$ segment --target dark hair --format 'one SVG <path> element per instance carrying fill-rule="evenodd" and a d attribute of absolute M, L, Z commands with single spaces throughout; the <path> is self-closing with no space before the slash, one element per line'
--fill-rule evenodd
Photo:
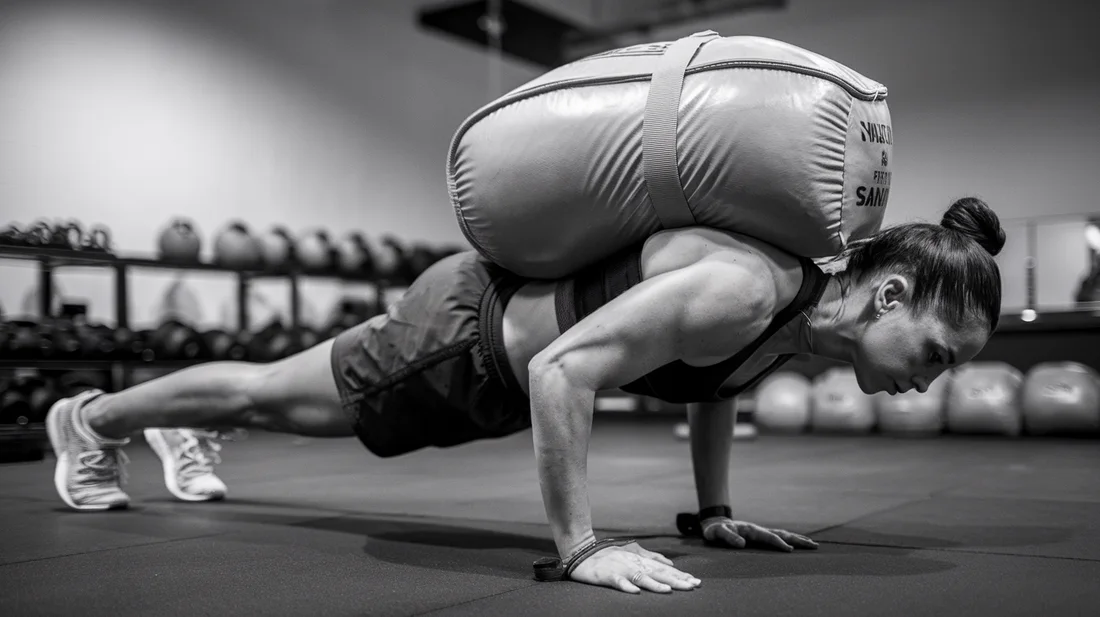
<path fill-rule="evenodd" d="M 1001 307 L 1001 280 L 998 266 L 994 258 L 1003 248 L 1006 238 L 998 217 L 986 203 L 974 196 L 957 200 L 944 214 L 940 225 L 924 223 L 910 223 L 890 227 L 869 239 L 849 246 L 847 273 L 852 282 L 857 283 L 886 271 L 907 276 L 913 285 L 913 309 L 919 314 L 930 309 L 935 309 L 950 327 L 961 329 L 977 318 L 988 324 L 991 333 L 997 328 Z"/>

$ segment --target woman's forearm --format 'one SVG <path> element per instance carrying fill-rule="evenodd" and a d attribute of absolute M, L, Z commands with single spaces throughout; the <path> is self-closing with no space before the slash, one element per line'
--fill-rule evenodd
<path fill-rule="evenodd" d="M 551 365 L 544 367 L 533 366 L 530 375 L 530 384 L 533 438 L 536 463 L 547 517 L 560 555 L 565 558 L 594 538 L 587 487 L 587 459 L 595 392 L 572 386 L 562 371 Z"/>
<path fill-rule="evenodd" d="M 688 406 L 692 459 L 698 499 L 700 509 L 713 506 L 730 504 L 729 483 L 730 454 L 733 438 L 733 430 L 736 417 L 736 405 L 733 400 L 719 403 L 708 403 L 692 404 Z"/>

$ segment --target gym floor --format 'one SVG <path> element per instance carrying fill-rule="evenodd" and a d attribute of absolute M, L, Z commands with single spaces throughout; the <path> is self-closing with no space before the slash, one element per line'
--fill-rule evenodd
<path fill-rule="evenodd" d="M 1095 440 L 769 436 L 735 444 L 732 482 L 738 518 L 806 533 L 821 543 L 819 551 L 793 553 L 713 549 L 675 535 L 675 513 L 695 508 L 688 443 L 672 439 L 670 424 L 597 421 L 589 458 L 590 491 L 596 526 L 603 535 L 636 535 L 704 582 L 696 592 L 631 595 L 574 583 L 538 583 L 532 579 L 531 562 L 554 552 L 535 475 L 529 433 L 449 450 L 430 450 L 391 460 L 373 458 L 353 440 L 304 439 L 258 432 L 225 446 L 220 474 L 231 489 L 225 502 L 193 504 L 174 501 L 164 488 L 156 457 L 140 440 L 129 446 L 131 510 L 105 513 L 77 513 L 65 510 L 52 488 L 53 461 L 0 466 L 0 581 L 0 613 L 7 615 L 642 615 L 736 614 L 741 615 L 1095 615 L 1100 613 L 1100 452 Z"/>

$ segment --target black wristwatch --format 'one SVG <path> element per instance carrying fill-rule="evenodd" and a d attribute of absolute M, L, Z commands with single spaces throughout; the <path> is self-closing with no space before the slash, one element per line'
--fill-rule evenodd
<path fill-rule="evenodd" d="M 573 570 L 583 561 L 600 550 L 609 546 L 623 546 L 636 542 L 636 538 L 607 538 L 600 540 L 594 540 L 573 554 L 568 560 L 564 561 L 556 557 L 544 557 L 534 562 L 533 567 L 535 579 L 541 582 L 552 582 L 570 580 Z"/>
<path fill-rule="evenodd" d="M 720 505 L 701 509 L 698 513 L 681 513 L 677 515 L 676 524 L 678 530 L 683 536 L 694 537 L 703 537 L 701 522 L 706 519 L 710 518 L 719 517 L 732 518 L 732 508 L 727 505 Z"/>

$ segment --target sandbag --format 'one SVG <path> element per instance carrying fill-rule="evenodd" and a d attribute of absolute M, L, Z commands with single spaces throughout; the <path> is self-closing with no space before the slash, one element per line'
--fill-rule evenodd
<path fill-rule="evenodd" d="M 893 136 L 885 86 L 821 55 L 772 39 L 745 36 L 725 37 L 706 31 L 677 41 L 634 46 L 602 53 L 553 70 L 478 110 L 461 125 L 452 140 L 448 160 L 449 193 L 462 231 L 481 255 L 524 277 L 562 278 L 663 229 L 700 225 L 748 234 L 805 257 L 837 255 L 848 243 L 879 231 L 889 197 Z"/>
<path fill-rule="evenodd" d="M 771 432 L 801 433 L 809 426 L 811 413 L 811 397 L 812 385 L 810 379 L 798 373 L 787 371 L 780 371 L 766 378 L 756 389 L 755 398 L 754 419 L 761 429 Z"/>
<path fill-rule="evenodd" d="M 1000 362 L 971 362 L 957 369 L 949 389 L 946 407 L 947 430 L 957 433 L 996 434 L 1015 436 L 1020 434 L 1022 427 L 1022 416 L 1020 406 L 1020 388 L 1023 374 L 1013 366 Z"/>
<path fill-rule="evenodd" d="M 874 395 L 878 426 L 881 433 L 900 436 L 926 436 L 941 434 L 945 425 L 945 408 L 947 392 L 951 378 L 949 374 L 944 374 L 933 381 L 923 394 L 916 389 L 894 395 L 883 392 Z"/>
<path fill-rule="evenodd" d="M 1094 433 L 1100 430 L 1100 379 L 1095 370 L 1083 364 L 1072 362 L 1051 362 L 1038 364 L 1028 371 L 1022 386 L 1021 405 L 1027 432 L 1034 434 L 1059 433 Z"/>
<path fill-rule="evenodd" d="M 816 378 L 813 383 L 812 397 L 811 427 L 815 432 L 868 433 L 874 428 L 876 419 L 872 397 L 864 393 L 860 387 L 854 370 L 849 367 L 838 367 L 830 369 Z"/>

